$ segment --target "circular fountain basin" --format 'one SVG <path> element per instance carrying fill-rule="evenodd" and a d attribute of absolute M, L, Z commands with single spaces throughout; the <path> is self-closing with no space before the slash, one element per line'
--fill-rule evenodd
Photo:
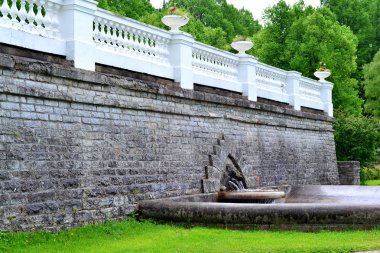
<path fill-rule="evenodd" d="M 280 198 L 281 202 L 274 202 L 270 204 L 244 203 L 218 203 L 218 193 L 208 194 L 202 194 L 156 200 L 142 201 L 139 205 L 139 210 L 143 218 L 152 218 L 158 220 L 174 222 L 238 228 L 283 229 L 296 229 L 310 231 L 325 229 L 345 229 L 349 228 L 366 229 L 380 227 L 380 187 L 340 186 L 302 186 L 292 188 L 288 193 L 276 192 L 271 196 L 285 194 L 285 196 Z M 250 193 L 238 193 L 227 197 L 232 198 L 241 197 L 245 198 L 255 196 Z M 255 195 L 259 197 L 269 193 L 265 192 Z"/>
<path fill-rule="evenodd" d="M 285 196 L 285 192 L 281 191 L 244 191 L 242 192 L 219 192 L 217 195 L 217 202 L 231 202 L 236 203 L 256 201 L 266 201 L 269 203 L 274 200 L 277 199 L 284 198 Z"/>

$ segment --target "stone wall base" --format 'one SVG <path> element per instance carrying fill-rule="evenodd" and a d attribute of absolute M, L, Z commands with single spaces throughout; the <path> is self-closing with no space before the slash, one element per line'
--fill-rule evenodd
<path fill-rule="evenodd" d="M 360 162 L 358 161 L 346 161 L 342 162 L 338 162 L 338 169 L 340 184 L 343 185 L 360 185 Z"/>

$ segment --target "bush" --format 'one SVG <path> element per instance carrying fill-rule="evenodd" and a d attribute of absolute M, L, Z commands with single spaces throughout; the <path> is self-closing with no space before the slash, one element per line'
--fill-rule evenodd
<path fill-rule="evenodd" d="M 340 161 L 359 161 L 363 167 L 366 163 L 375 161 L 377 158 L 377 149 L 380 144 L 380 122 L 375 119 L 362 116 L 358 116 L 346 115 L 342 113 L 337 113 L 334 125 L 335 134 L 334 134 L 337 158 Z"/>
<path fill-rule="evenodd" d="M 364 182 L 370 180 L 380 180 L 380 166 L 376 166 L 378 167 L 365 167 L 361 168 L 360 174 L 361 182 Z"/>

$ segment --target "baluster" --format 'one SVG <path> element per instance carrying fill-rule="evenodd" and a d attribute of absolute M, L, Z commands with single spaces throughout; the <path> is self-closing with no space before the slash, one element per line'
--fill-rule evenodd
<path fill-rule="evenodd" d="M 157 44 L 158 36 L 154 34 L 151 34 L 150 39 L 150 44 L 149 44 L 151 48 L 151 52 L 152 56 L 156 57 L 156 59 L 160 61 L 162 60 L 158 49 Z"/>
<path fill-rule="evenodd" d="M 223 74 L 223 73 L 220 68 L 217 61 L 217 56 L 215 55 L 213 55 L 213 59 L 212 61 L 214 69 L 214 72 L 217 73 L 224 75 Z"/>
<path fill-rule="evenodd" d="M 219 61 L 221 71 L 222 75 L 226 77 L 227 78 L 231 75 L 230 70 L 230 68 L 227 68 L 226 64 L 223 63 L 227 62 L 232 60 L 228 59 L 220 58 Z"/>
<path fill-rule="evenodd" d="M 40 32 L 44 31 L 43 30 L 43 26 L 44 18 L 42 14 L 42 6 L 45 2 L 45 0 L 36 0 L 37 8 L 37 12 L 36 16 L 35 21 L 37 25 L 36 29 Z"/>
<path fill-rule="evenodd" d="M 142 53 L 143 53 L 143 40 L 142 42 L 143 38 L 141 36 L 141 32 L 140 30 L 136 30 L 135 36 L 136 34 L 135 40 L 136 44 L 137 52 Z"/>
<path fill-rule="evenodd" d="M 147 33 L 143 31 L 140 34 L 140 41 L 141 53 L 143 53 L 146 57 L 150 56 L 148 54 L 149 50 L 149 46 L 147 45 L 148 41 L 147 36 L 146 38 Z"/>
<path fill-rule="evenodd" d="M 147 57 L 153 57 L 151 48 L 150 43 L 150 37 L 151 39 L 150 33 L 145 32 L 144 34 L 143 32 L 144 41 L 145 53 Z"/>
<path fill-rule="evenodd" d="M 225 64 L 222 64 L 223 68 L 223 71 L 225 71 L 225 75 L 232 77 L 234 75 L 233 72 L 234 67 L 233 62 L 233 60 L 228 59 L 223 61 L 225 61 Z"/>
<path fill-rule="evenodd" d="M 7 0 L 3 0 L 3 3 L 0 9 L 1 12 L 3 16 L 2 17 L 0 21 L 0 24 L 6 25 L 9 24 L 10 20 L 9 21 L 8 15 L 10 12 L 10 8 L 8 4 L 8 1 Z"/>
<path fill-rule="evenodd" d="M 211 61 L 211 57 L 210 53 L 207 52 L 206 54 L 207 62 L 207 66 L 209 71 L 212 72 L 213 69 Z"/>
<path fill-rule="evenodd" d="M 119 46 L 119 51 L 122 53 L 126 53 L 126 52 L 128 49 L 126 45 L 126 38 L 127 34 L 125 30 L 125 25 L 121 24 L 119 24 L 119 34 L 118 38 Z"/>
<path fill-rule="evenodd" d="M 120 24 L 119 31 L 119 48 L 120 52 L 121 52 L 125 53 L 128 49 L 126 41 L 127 41 L 127 37 L 126 26 L 122 24 Z"/>
<path fill-rule="evenodd" d="M 108 45 L 111 49 L 112 48 L 114 47 L 113 34 L 113 26 L 114 22 L 112 21 L 108 21 L 107 23 L 108 25 L 107 24 L 108 29 L 107 27 L 108 42 L 109 41 Z"/>
<path fill-rule="evenodd" d="M 18 27 L 19 25 L 19 21 L 17 19 L 18 10 L 17 7 L 17 0 L 12 0 L 12 5 L 10 11 L 12 26 L 14 26 Z"/>
<path fill-rule="evenodd" d="M 198 61 L 198 67 L 199 69 L 203 69 L 203 58 L 202 53 L 199 49 L 197 55 L 198 53 L 197 63 Z"/>
<path fill-rule="evenodd" d="M 211 63 L 213 70 L 214 73 L 218 73 L 219 71 L 217 64 L 216 65 L 215 55 L 212 55 L 211 62 Z"/>
<path fill-rule="evenodd" d="M 131 37 L 130 28 L 127 26 L 123 26 L 124 28 L 123 27 L 124 33 L 124 46 L 125 50 L 128 50 L 128 52 L 132 52 L 134 50 L 131 47 Z"/>
<path fill-rule="evenodd" d="M 118 48 L 118 39 L 117 32 L 118 28 L 117 30 L 118 24 L 116 23 L 111 23 L 112 31 L 111 39 L 112 41 L 112 45 L 115 50 L 119 49 Z"/>
<path fill-rule="evenodd" d="M 210 53 L 206 52 L 205 57 L 206 55 L 206 63 L 208 71 L 212 72 L 212 70 L 211 57 Z"/>
<path fill-rule="evenodd" d="M 155 49 L 156 56 L 158 56 L 161 62 L 165 62 L 166 58 L 165 51 L 165 39 L 161 37 L 156 36 L 154 37 L 153 37 L 155 41 L 155 46 L 154 51 Z"/>
<path fill-rule="evenodd" d="M 202 71 L 203 70 L 202 63 L 203 65 L 202 60 L 202 56 L 200 51 L 198 50 L 196 54 L 196 66 L 199 71 Z"/>
<path fill-rule="evenodd" d="M 195 53 L 195 59 L 194 57 L 196 65 L 196 66 L 199 70 L 200 66 L 200 54 L 199 50 L 195 50 L 194 55 Z"/>
<path fill-rule="evenodd" d="M 140 43 L 142 51 L 141 52 L 147 56 L 148 56 L 148 52 L 149 52 L 147 44 L 148 43 L 146 35 L 148 34 L 144 31 L 140 33 L 140 37 L 141 41 Z"/>
<path fill-rule="evenodd" d="M 44 20 L 45 32 L 48 37 L 53 37 L 54 32 L 53 31 L 52 27 L 53 11 L 53 4 L 49 1 L 47 1 L 45 7 L 44 5 L 45 13 Z"/>
<path fill-rule="evenodd" d="M 100 21 L 99 22 L 101 26 L 100 27 L 99 37 L 100 39 L 100 46 L 105 47 L 106 45 L 106 27 L 105 20 L 100 18 Z"/>
<path fill-rule="evenodd" d="M 103 19 L 99 17 L 96 18 L 98 25 L 94 28 L 97 30 L 95 30 L 97 34 L 97 40 L 99 41 L 96 41 L 98 46 L 104 46 L 104 38 L 105 40 L 104 33 L 104 28 L 105 30 Z"/>
<path fill-rule="evenodd" d="M 36 0 L 29 0 L 29 11 L 28 11 L 26 19 L 27 19 L 29 24 L 28 23 L 29 29 L 33 32 L 35 29 L 35 16 L 36 18 L 34 11 L 34 5 Z"/>
<path fill-rule="evenodd" d="M 145 50 L 145 43 L 144 41 L 145 39 L 143 35 L 143 31 L 139 30 L 138 29 L 139 45 L 139 49 L 140 53 L 144 55 L 146 53 Z"/>
<path fill-rule="evenodd" d="M 146 44 L 147 52 L 151 58 L 157 59 L 154 53 L 153 40 L 153 35 L 151 33 L 147 33 L 146 38 Z"/>
<path fill-rule="evenodd" d="M 105 30 L 104 29 L 105 46 L 106 44 L 107 48 L 111 48 L 112 47 L 111 40 L 112 42 L 111 33 L 111 29 L 110 22 L 108 20 L 104 20 L 104 24 Z"/>
<path fill-rule="evenodd" d="M 103 20 L 104 24 L 104 43 L 105 43 L 104 45 L 108 48 L 112 46 L 111 43 L 111 28 L 108 20 Z"/>
<path fill-rule="evenodd" d="M 155 38 L 154 34 L 149 34 L 147 35 L 148 41 L 148 45 L 147 43 L 149 50 L 150 56 L 156 58 L 154 59 L 159 60 L 159 57 L 157 57 L 154 44 L 155 42 Z"/>
<path fill-rule="evenodd" d="M 25 0 L 21 0 L 20 3 L 20 8 L 18 16 L 19 16 L 20 20 L 20 25 L 23 26 L 26 24 L 25 19 L 26 21 L 27 13 L 25 5 Z"/>
<path fill-rule="evenodd" d="M 115 42 L 116 50 L 120 52 L 122 48 L 121 43 L 122 35 L 122 31 L 120 29 L 120 25 L 119 23 L 115 23 L 114 29 L 115 31 L 114 38 Z"/>
<path fill-rule="evenodd" d="M 98 18 L 95 18 L 94 21 L 93 37 L 94 42 L 96 45 L 97 47 L 99 44 L 99 26 L 100 26 Z"/>
<path fill-rule="evenodd" d="M 131 48 L 133 49 L 132 53 L 134 54 L 138 54 L 138 37 L 136 33 L 136 29 L 132 28 L 130 31 L 130 40 Z"/>
<path fill-rule="evenodd" d="M 214 55 L 213 63 L 214 63 L 215 72 L 223 76 L 225 76 L 225 72 L 222 69 L 219 63 L 220 59 L 220 57 L 216 55 Z"/>

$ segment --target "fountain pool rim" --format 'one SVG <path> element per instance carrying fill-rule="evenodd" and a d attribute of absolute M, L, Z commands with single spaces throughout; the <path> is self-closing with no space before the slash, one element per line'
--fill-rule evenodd
<path fill-rule="evenodd" d="M 239 228 L 282 229 L 291 229 L 311 231 L 325 229 L 339 230 L 344 229 L 367 229 L 380 227 L 380 194 L 372 194 L 380 192 L 380 187 L 340 186 L 301 186 L 292 188 L 281 201 L 269 204 L 241 203 L 217 203 L 218 193 L 188 195 L 163 199 L 150 200 L 139 202 L 138 209 L 143 218 L 149 218 L 161 221 L 179 223 L 186 223 L 198 225 Z M 297 200 L 308 200 L 308 197 L 316 201 L 312 203 L 297 202 Z M 291 204 L 285 201 L 294 201 Z"/>

